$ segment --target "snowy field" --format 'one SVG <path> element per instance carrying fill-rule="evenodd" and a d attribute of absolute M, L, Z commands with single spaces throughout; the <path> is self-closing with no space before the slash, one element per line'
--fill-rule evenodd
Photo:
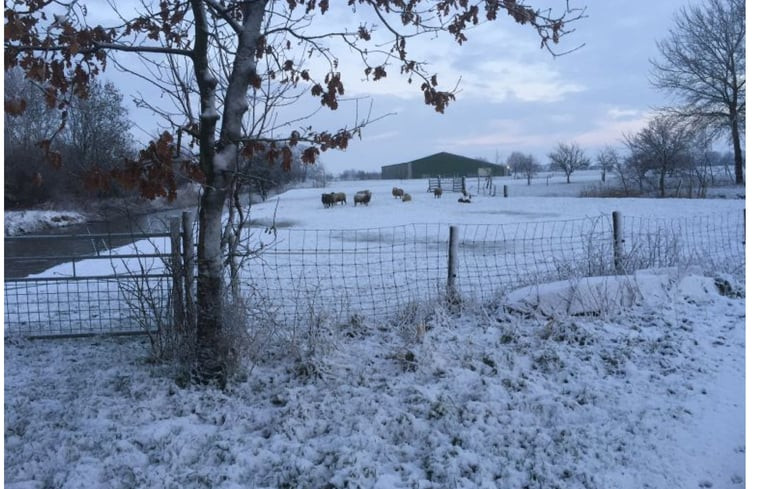
<path fill-rule="evenodd" d="M 499 196 L 493 197 L 485 195 L 483 178 L 479 185 L 476 178 L 467 178 L 466 183 L 469 192 L 473 195 L 471 204 L 458 204 L 459 193 L 445 192 L 439 200 L 428 192 L 428 179 L 330 182 L 326 188 L 294 189 L 255 207 L 253 218 L 258 225 L 270 225 L 274 219 L 279 228 L 322 229 L 347 229 L 382 227 L 419 223 L 470 224 L 503 224 L 538 221 L 572 220 L 611 214 L 615 210 L 629 216 L 663 218 L 678 218 L 734 212 L 744 208 L 745 200 L 732 198 L 694 199 L 651 199 L 577 198 L 582 190 L 600 185 L 599 173 L 591 171 L 574 173 L 571 185 L 558 175 L 551 177 L 548 186 L 543 179 L 535 179 L 530 187 L 525 180 L 500 177 L 492 179 Z M 321 192 L 343 192 L 347 194 L 347 205 L 324 209 L 320 199 Z M 373 192 L 369 206 L 354 206 L 353 193 L 365 189 Z M 413 200 L 404 203 L 391 196 L 392 187 L 399 187 L 411 194 Z M 733 195 L 733 188 L 713 189 L 712 194 Z M 508 185 L 508 199 L 501 196 L 502 185 Z"/>
<path fill-rule="evenodd" d="M 451 309 L 430 302 L 390 319 L 319 320 L 306 330 L 262 325 L 245 369 L 224 392 L 189 386 L 175 367 L 150 361 L 148 341 L 138 338 L 96 338 L 47 341 L 5 340 L 5 486 L 14 489 L 71 488 L 533 488 L 744 488 L 745 482 L 745 301 L 743 277 L 677 266 L 612 278 L 599 277 L 538 284 Z M 524 180 L 507 180 L 510 198 L 474 195 L 472 204 L 460 204 L 451 192 L 435 200 L 422 181 L 335 182 L 325 189 L 294 189 L 253 209 L 251 230 L 261 234 L 274 223 L 281 231 L 350 230 L 357 232 L 414 224 L 513 225 L 594 218 L 618 210 L 628 217 L 672 219 L 743 214 L 745 200 L 575 199 L 582 185 L 597 185 L 597 175 L 586 172 L 567 185 L 558 176 L 526 186 Z M 348 205 L 324 209 L 319 198 L 322 191 L 348 192 Z M 351 194 L 364 188 L 374 191 L 369 206 L 352 206 Z M 404 204 L 390 196 L 393 185 L 411 192 L 413 200 Z M 103 273 L 96 262 L 80 262 L 76 270 Z M 60 277 L 68 273 L 64 265 L 41 275 Z"/>
<path fill-rule="evenodd" d="M 581 189 L 600 184 L 597 172 L 580 172 L 570 185 L 556 177 L 535 180 L 529 187 L 524 179 L 494 179 L 497 189 L 507 183 L 509 198 L 483 196 L 483 181 L 468 179 L 473 201 L 468 204 L 458 203 L 459 194 L 445 192 L 439 200 L 427 191 L 428 180 L 333 182 L 326 188 L 303 188 L 287 191 L 276 198 L 252 207 L 246 232 L 251 249 L 264 248 L 259 256 L 246 262 L 240 276 L 252 303 L 273 305 L 262 313 L 278 322 L 304 321 L 325 310 L 331 321 L 344 321 L 353 314 L 388 320 L 408 303 L 432 301 L 444 294 L 447 280 L 449 225 L 457 225 L 461 231 L 456 289 L 470 300 L 486 300 L 498 292 L 546 280 L 614 273 L 611 212 L 622 212 L 629 269 L 692 263 L 711 271 L 741 272 L 744 252 L 742 242 L 744 199 L 618 199 L 576 198 Z M 38 278 L 50 277 L 55 282 L 22 282 L 8 287 L 5 308 L 26 331 L 42 334 L 48 329 L 60 333 L 133 329 L 133 318 L 117 309 L 127 301 L 115 281 L 66 282 L 64 277 L 97 277 L 106 274 L 148 270 L 157 275 L 165 273 L 160 259 L 135 260 L 118 258 L 123 254 L 166 252 L 167 241 L 140 242 L 112 251 L 112 257 L 60 265 L 34 276 Z M 322 192 L 345 192 L 348 204 L 325 208 L 320 201 Z M 371 189 L 371 204 L 355 206 L 351 200 L 356 190 Z M 394 186 L 402 187 L 413 196 L 411 202 L 402 202 L 390 193 Z M 28 299 L 39 295 L 60 297 L 55 305 Z M 90 290 L 97 290 L 98 301 L 90 300 Z"/>
<path fill-rule="evenodd" d="M 318 354 L 302 358 L 284 343 L 270 346 L 225 392 L 184 386 L 170 367 L 147 361 L 145 340 L 104 338 L 30 342 L 16 339 L 5 344 L 5 487 L 11 489 L 74 488 L 575 488 L 745 488 L 744 383 L 744 299 L 737 286 L 733 291 L 697 274 L 648 274 L 638 303 L 625 308 L 610 307 L 598 317 L 555 315 L 549 320 L 535 309 L 523 315 L 525 305 L 537 303 L 534 295 L 522 291 L 511 305 L 505 297 L 484 306 L 452 312 L 437 307 L 421 323 L 368 328 L 359 323 L 333 325 Z M 565 296 L 564 284 L 542 286 L 539 297 L 554 311 L 554 298 Z"/>

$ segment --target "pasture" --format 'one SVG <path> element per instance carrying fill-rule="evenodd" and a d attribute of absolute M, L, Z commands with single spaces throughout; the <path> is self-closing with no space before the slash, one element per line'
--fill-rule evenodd
<path fill-rule="evenodd" d="M 5 341 L 5 488 L 42 489 L 53 487 L 257 488 L 288 489 L 301 487 L 403 489 L 553 487 L 558 489 L 745 487 L 744 348 L 745 302 L 742 277 L 715 272 L 717 280 L 690 265 L 582 282 L 577 268 L 571 281 L 545 283 L 449 308 L 437 300 L 403 308 L 388 303 L 388 315 L 339 317 L 327 291 L 343 280 L 348 301 L 370 296 L 370 290 L 396 286 L 406 274 L 409 283 L 400 296 L 428 287 L 420 271 L 430 269 L 428 249 L 444 248 L 449 223 L 476 229 L 496 229 L 499 234 L 479 236 L 478 243 L 509 242 L 514 230 L 521 230 L 521 251 L 540 242 L 535 235 L 549 228 L 549 240 L 572 255 L 585 244 L 563 239 L 581 229 L 563 223 L 590 222 L 614 210 L 643 219 L 688 219 L 698 223 L 703 216 L 742 215 L 744 200 L 579 199 L 566 196 L 532 196 L 492 197 L 474 196 L 472 204 L 459 204 L 449 193 L 436 200 L 422 182 L 335 182 L 330 188 L 295 189 L 252 209 L 251 238 L 269 240 L 270 252 L 250 261 L 249 293 L 275 280 L 283 280 L 270 296 L 274 310 L 290 300 L 305 314 L 303 322 L 255 319 L 250 338 L 239 337 L 239 347 L 246 345 L 244 367 L 224 392 L 188 386 L 174 366 L 152 361 L 146 339 L 100 337 L 34 342 L 12 337 Z M 553 307 L 583 286 L 601 300 L 591 314 L 572 315 Z M 368 206 L 340 205 L 324 209 L 320 195 L 325 191 L 350 193 L 369 188 L 374 195 Z M 164 244 L 143 242 L 116 251 L 114 260 L 122 271 L 135 264 L 116 256 Z M 77 263 L 79 273 L 102 274 L 109 261 Z M 414 198 L 404 203 L 390 195 L 393 186 L 406 188 Z M 388 273 L 364 289 L 355 284 L 383 268 Z M 42 274 L 61 278 L 72 270 L 61 265 Z M 462 258 L 461 272 L 470 267 L 480 277 L 482 270 Z M 597 284 L 606 291 L 625 290 L 632 294 L 600 294 Z M 357 268 L 359 273 L 342 280 L 340 272 Z M 483 244 L 472 255 L 492 255 Z M 442 231 L 433 243 L 429 229 Z M 380 258 L 403 255 L 403 261 Z"/>
<path fill-rule="evenodd" d="M 450 225 L 460 228 L 455 287 L 465 301 L 483 302 L 515 288 L 544 281 L 616 274 L 618 268 L 614 257 L 612 212 L 619 211 L 624 218 L 624 270 L 630 272 L 640 268 L 695 265 L 710 271 L 743 272 L 743 199 L 606 199 L 570 197 L 586 185 L 595 185 L 599 175 L 586 171 L 569 184 L 539 182 L 527 187 L 525 180 L 495 179 L 494 185 L 508 184 L 510 197 L 480 195 L 471 190 L 471 204 L 458 203 L 459 194 L 444 192 L 440 199 L 427 190 L 428 180 L 333 182 L 326 188 L 296 188 L 251 208 L 243 241 L 250 251 L 243 257 L 240 275 L 243 292 L 256 313 L 276 322 L 304 324 L 316 316 L 340 322 L 357 315 L 369 321 L 390 320 L 409 306 L 436 302 L 448 292 Z M 167 240 L 141 241 L 112 251 L 104 258 L 60 265 L 38 275 L 36 279 L 55 278 L 56 282 L 10 289 L 17 295 L 6 297 L 6 321 L 34 318 L 33 329 L 43 335 L 45 328 L 65 318 L 68 332 L 107 331 L 110 325 L 89 326 L 95 317 L 104 318 L 96 309 L 107 304 L 110 317 L 117 317 L 119 332 L 134 326 L 133 318 L 117 310 L 126 301 L 117 281 L 90 281 L 86 288 L 62 280 L 66 277 L 101 277 L 106 274 L 165 273 L 160 259 L 140 259 L 129 256 L 168 250 Z M 345 193 L 347 203 L 324 207 L 322 195 L 327 192 Z M 353 194 L 366 189 L 373 193 L 368 205 L 353 205 Z M 391 194 L 394 187 L 402 187 L 414 197 L 406 203 Z M 99 290 L 97 302 L 92 304 L 87 290 Z M 32 296 L 48 297 L 46 304 L 27 299 Z M 539 196 L 520 196 L 531 192 Z"/>
<path fill-rule="evenodd" d="M 567 220 L 611 214 L 614 210 L 630 216 L 665 218 L 675 218 L 734 212 L 744 208 L 744 201 L 736 199 L 715 199 L 577 198 L 583 189 L 600 183 L 598 172 L 587 171 L 578 174 L 569 185 L 557 175 L 551 178 L 548 186 L 543 179 L 535 179 L 531 186 L 526 185 L 526 179 L 494 178 L 496 187 L 508 186 L 508 197 L 485 195 L 478 192 L 475 178 L 467 178 L 468 191 L 473 195 L 471 205 L 461 205 L 457 201 L 461 194 L 444 191 L 440 199 L 434 199 L 433 193 L 427 191 L 428 183 L 427 179 L 330 182 L 325 188 L 303 188 L 290 190 L 255 207 L 250 216 L 256 225 L 270 226 L 275 215 L 279 228 L 320 229 L 352 229 L 422 223 L 465 224 L 504 224 L 531 221 Z M 346 192 L 348 205 L 324 209 L 320 199 L 323 192 Z M 365 189 L 372 191 L 371 204 L 355 209 L 352 200 L 354 193 Z M 414 196 L 410 202 L 402 202 L 390 193 L 394 187 L 401 188 Z"/>

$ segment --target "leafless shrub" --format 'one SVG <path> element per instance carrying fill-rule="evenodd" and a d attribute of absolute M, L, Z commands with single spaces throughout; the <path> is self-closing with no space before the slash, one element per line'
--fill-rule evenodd
<path fill-rule="evenodd" d="M 177 316 L 188 318 L 188 313 L 182 294 L 174 294 L 171 285 L 172 265 L 168 259 L 161 259 L 164 270 L 156 274 L 142 257 L 134 261 L 120 260 L 127 270 L 126 274 L 127 278 L 118 281 L 119 293 L 128 308 L 130 318 L 135 321 L 150 340 L 150 352 L 153 360 L 186 362 L 193 354 L 195 332 L 190 321 L 180 321 Z M 178 309 L 182 310 L 183 314 L 176 315 Z"/>
<path fill-rule="evenodd" d="M 630 188 L 624 188 L 612 185 L 592 185 L 586 187 L 581 190 L 579 195 L 580 197 L 597 198 L 611 198 L 634 197 L 641 197 L 642 193 L 638 189 Z"/>

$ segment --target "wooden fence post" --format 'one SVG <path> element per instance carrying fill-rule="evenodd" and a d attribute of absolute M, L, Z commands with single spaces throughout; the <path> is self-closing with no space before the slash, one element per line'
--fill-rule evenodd
<path fill-rule="evenodd" d="M 183 292 L 183 286 L 181 264 L 181 248 L 180 221 L 178 217 L 174 217 L 170 219 L 170 241 L 171 253 L 170 262 L 172 278 L 172 297 L 174 316 L 174 325 L 175 331 L 181 331 L 184 324 L 185 324 L 184 309 L 182 305 L 184 295 Z"/>
<path fill-rule="evenodd" d="M 450 226 L 448 257 L 447 291 L 448 298 L 457 298 L 456 281 L 458 266 L 458 226 Z"/>
<path fill-rule="evenodd" d="M 613 211 L 612 215 L 613 233 L 613 251 L 615 272 L 619 274 L 624 272 L 623 268 L 623 244 L 624 242 L 622 228 L 622 221 L 620 211 Z"/>
<path fill-rule="evenodd" d="M 192 213 L 185 210 L 182 214 L 182 228 L 183 272 L 185 300 L 184 301 L 187 323 L 191 331 L 195 330 L 196 315 L 194 297 L 194 248 L 193 217 Z"/>

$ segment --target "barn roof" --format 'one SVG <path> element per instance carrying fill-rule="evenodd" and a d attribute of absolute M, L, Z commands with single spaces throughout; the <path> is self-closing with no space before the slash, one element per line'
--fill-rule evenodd
<path fill-rule="evenodd" d="M 391 165 L 383 166 L 381 170 L 411 166 L 415 174 L 436 172 L 443 173 L 452 173 L 461 171 L 474 172 L 479 168 L 496 168 L 501 170 L 503 166 L 476 159 L 450 153 L 446 152 L 440 152 L 431 155 L 407 162 Z"/>

